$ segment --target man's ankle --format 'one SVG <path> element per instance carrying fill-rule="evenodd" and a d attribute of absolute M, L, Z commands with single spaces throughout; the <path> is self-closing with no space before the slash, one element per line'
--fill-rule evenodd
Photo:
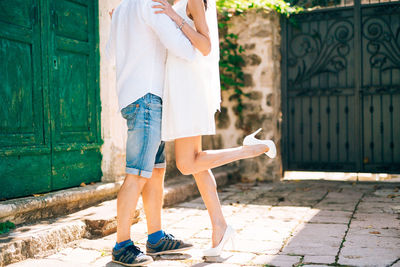
<path fill-rule="evenodd" d="M 129 239 L 118 243 L 117 241 L 114 247 L 115 250 L 118 250 L 122 248 L 131 244 L 132 242 L 132 244 L 134 243 L 130 240 L 132 239 Z"/>
<path fill-rule="evenodd" d="M 149 235 L 148 236 L 148 242 L 152 244 L 156 244 L 159 240 L 165 236 L 165 232 L 163 230 L 159 230 L 159 231 L 153 233 Z"/>

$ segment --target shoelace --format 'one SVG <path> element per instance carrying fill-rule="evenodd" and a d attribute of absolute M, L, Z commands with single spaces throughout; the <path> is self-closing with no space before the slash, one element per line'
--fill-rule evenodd
<path fill-rule="evenodd" d="M 140 249 L 138 249 L 140 248 L 134 245 L 130 245 L 132 246 L 128 246 L 127 249 L 127 250 L 131 251 L 137 256 L 142 253 Z"/>
<path fill-rule="evenodd" d="M 175 237 L 171 234 L 165 234 L 165 237 L 164 238 L 168 240 L 175 240 Z"/>

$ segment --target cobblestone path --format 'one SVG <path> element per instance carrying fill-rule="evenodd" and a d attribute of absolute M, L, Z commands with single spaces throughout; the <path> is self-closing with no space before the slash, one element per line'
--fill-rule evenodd
<path fill-rule="evenodd" d="M 237 230 L 235 246 L 228 245 L 227 250 L 218 258 L 202 259 L 201 250 L 209 247 L 211 232 L 208 214 L 200 198 L 163 210 L 164 229 L 178 237 L 192 242 L 195 248 L 182 255 L 159 257 L 150 266 L 221 266 L 365 266 L 400 266 L 400 198 L 399 185 L 387 183 L 383 184 L 353 183 L 318 181 L 293 181 L 280 183 L 234 184 L 221 190 L 220 196 L 227 221 Z M 54 266 L 58 267 L 69 266 L 98 266 L 117 267 L 111 261 L 110 251 L 115 242 L 115 234 L 96 240 L 81 240 L 45 259 L 33 259 L 18 263 L 10 266 Z M 132 226 L 132 237 L 139 246 L 143 248 L 146 241 L 146 225 L 143 217 L 138 224 Z"/>

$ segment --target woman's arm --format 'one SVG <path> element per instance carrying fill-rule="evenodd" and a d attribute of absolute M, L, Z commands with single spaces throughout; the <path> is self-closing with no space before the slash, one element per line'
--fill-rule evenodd
<path fill-rule="evenodd" d="M 169 16 L 178 26 L 182 26 L 181 30 L 187 37 L 196 48 L 205 56 L 209 54 L 211 50 L 211 43 L 209 35 L 209 31 L 205 16 L 205 8 L 203 0 L 188 0 L 188 9 L 192 17 L 195 24 L 196 30 L 191 27 L 178 15 L 169 3 L 165 0 L 153 0 L 154 2 L 158 2 L 159 4 L 152 7 L 155 8 L 162 9 L 155 12 L 157 14 L 163 13 Z"/>

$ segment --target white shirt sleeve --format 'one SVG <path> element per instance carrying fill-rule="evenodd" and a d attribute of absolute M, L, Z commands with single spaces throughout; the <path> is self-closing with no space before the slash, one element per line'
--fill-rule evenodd
<path fill-rule="evenodd" d="M 150 0 L 149 0 L 144 4 L 143 17 L 145 21 L 153 30 L 157 35 L 165 47 L 176 56 L 183 58 L 190 61 L 194 60 L 195 56 L 195 49 L 190 42 L 182 32 L 176 25 L 167 15 L 163 14 L 157 14 L 153 13 L 158 10 L 151 7 L 156 3 Z"/>

